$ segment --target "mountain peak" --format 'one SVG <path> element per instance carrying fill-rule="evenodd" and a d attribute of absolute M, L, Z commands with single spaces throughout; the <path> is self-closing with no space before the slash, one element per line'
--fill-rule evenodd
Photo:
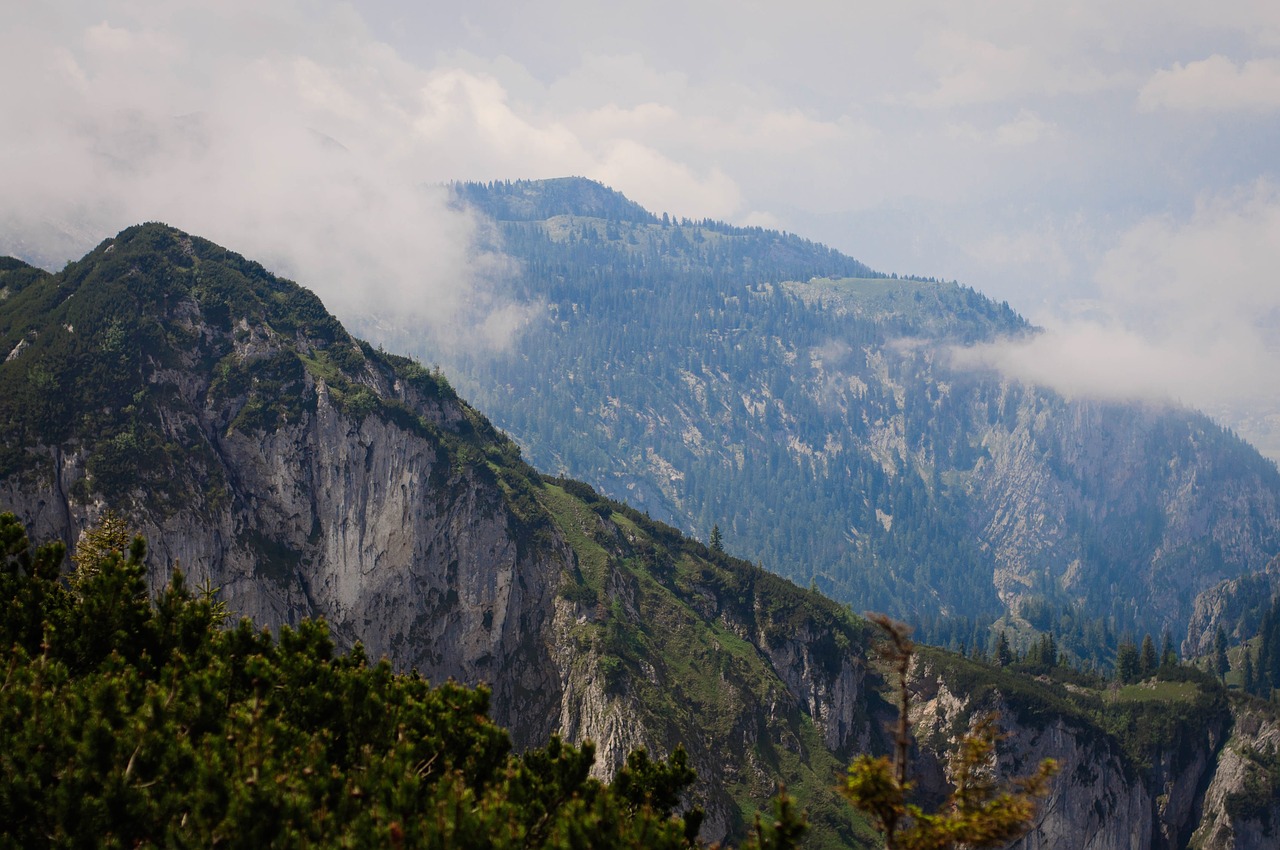
<path fill-rule="evenodd" d="M 308 361 L 334 382 L 357 383 L 365 373 L 365 353 L 311 291 L 268 273 L 261 265 L 213 243 L 157 222 L 128 228 L 54 275 L 19 265 L 0 267 L 0 289 L 8 291 L 0 318 L 0 402 L 0 476 L 44 462 L 29 446 L 55 446 L 91 435 L 94 445 L 119 444 L 106 455 L 89 453 L 89 473 L 107 495 L 118 496 L 146 479 L 145 470 L 156 471 L 157 481 L 186 462 L 180 440 L 158 441 L 138 437 L 163 417 L 164 406 L 177 396 L 189 402 L 201 393 L 225 387 L 265 423 L 292 406 L 305 386 Z M 218 366 L 210 387 L 188 376 Z M 31 375 L 46 376 L 33 385 Z"/>
<path fill-rule="evenodd" d="M 94 250 L 56 276 L 60 305 L 53 318 L 87 328 L 115 320 L 167 314 L 178 301 L 194 302 L 199 311 L 218 324 L 244 320 L 251 324 L 268 323 L 280 331 L 326 342 L 347 341 L 347 334 L 314 293 L 287 279 L 275 276 L 260 264 L 209 241 L 158 221 L 127 227 L 116 236 L 102 241 Z M 0 327 L 0 338 L 10 331 L 24 334 L 30 328 Z M 9 317 L 21 316 L 21 311 L 13 311 Z"/>
<path fill-rule="evenodd" d="M 451 188 L 458 203 L 477 207 L 495 219 L 505 221 L 526 221 L 541 220 L 560 215 L 574 215 L 640 223 L 656 223 L 658 218 L 620 193 L 594 180 L 576 176 L 553 179 L 454 183 Z"/>

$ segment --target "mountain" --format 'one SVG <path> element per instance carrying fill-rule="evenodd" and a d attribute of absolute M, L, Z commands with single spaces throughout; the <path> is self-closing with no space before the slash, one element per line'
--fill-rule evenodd
<path fill-rule="evenodd" d="M 1074 399 L 959 365 L 953 353 L 964 346 L 1037 332 L 1009 308 L 955 283 L 885 276 L 844 255 L 787 233 L 648 215 L 622 196 L 588 180 L 562 180 L 456 185 L 456 202 L 494 220 L 494 248 L 517 261 L 510 297 L 539 307 L 538 316 L 502 353 L 477 355 L 434 343 L 415 329 L 403 339 L 423 360 L 436 363 L 521 446 L 536 467 L 581 479 L 705 541 L 717 525 L 729 550 L 856 608 L 886 611 L 916 623 L 927 637 L 942 644 L 991 647 L 1000 627 L 1024 638 L 1050 629 L 1074 657 L 1105 665 L 1123 634 L 1185 637 L 1200 591 L 1260 570 L 1280 549 L 1280 472 L 1252 448 L 1199 413 L 1171 405 Z"/>
<path fill-rule="evenodd" d="M 738 840 L 781 782 L 800 798 L 813 824 L 809 847 L 872 846 L 874 838 L 832 790 L 855 753 L 887 751 L 891 696 L 871 649 L 871 628 L 842 605 L 681 535 L 677 530 L 573 480 L 543 476 L 437 373 L 356 340 L 304 289 L 221 247 L 158 224 L 130 228 L 55 275 L 12 261 L 0 262 L 0 511 L 14 511 L 36 540 L 60 539 L 72 546 L 110 508 L 150 540 L 150 587 L 158 591 L 179 562 L 191 586 L 211 586 L 231 609 L 270 629 L 323 616 L 341 648 L 361 643 L 369 655 L 430 677 L 490 686 L 493 714 L 523 750 L 554 734 L 597 743 L 599 774 L 610 774 L 637 745 L 664 756 L 683 743 L 699 776 L 694 800 L 707 809 L 703 838 Z M 1012 737 L 1001 746 L 1001 766 L 1012 774 L 1048 755 L 1063 765 L 1027 846 L 1183 848 L 1198 829 L 1206 847 L 1264 848 L 1275 806 L 1267 748 L 1280 734 L 1274 709 L 1260 699 L 1229 694 L 1209 676 L 1181 666 L 1147 672 L 1145 681 L 1115 684 L 1041 660 L 1000 669 L 937 649 L 922 652 L 912 674 L 919 782 L 929 800 L 945 792 L 945 759 L 974 715 L 998 708 Z"/>
<path fill-rule="evenodd" d="M 666 754 L 685 740 L 708 813 L 704 835 L 740 837 L 781 780 L 832 812 L 839 811 L 831 780 L 856 741 L 870 738 L 863 626 L 838 606 L 747 565 L 718 564 L 705 548 L 621 505 L 616 513 L 579 484 L 547 482 L 520 460 L 518 449 L 456 395 L 444 378 L 407 359 L 385 354 L 351 337 L 311 293 L 228 251 L 159 224 L 130 228 L 55 275 L 6 260 L 0 280 L 0 510 L 14 511 L 36 540 L 60 539 L 70 545 L 110 507 L 150 541 L 151 587 L 158 591 L 179 563 L 192 586 L 213 586 L 230 609 L 268 628 L 323 616 L 341 647 L 361 642 L 369 655 L 430 677 L 491 686 L 493 714 L 521 748 L 544 742 L 554 732 L 596 742 L 600 771 L 609 773 L 638 745 Z M 858 824 L 843 812 L 824 818 L 821 834 L 854 840 Z"/>

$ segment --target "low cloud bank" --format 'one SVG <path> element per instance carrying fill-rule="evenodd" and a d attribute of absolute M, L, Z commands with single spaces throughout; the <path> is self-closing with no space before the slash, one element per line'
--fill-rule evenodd
<path fill-rule="evenodd" d="M 1041 320 L 1043 332 L 1018 341 L 1005 341 L 953 351 L 955 363 L 963 367 L 995 368 L 1012 378 L 1046 386 L 1072 397 L 1137 398 L 1174 401 L 1203 409 L 1237 430 L 1271 456 L 1280 456 L 1280 191 L 1261 182 L 1241 192 L 1204 199 L 1184 221 L 1165 216 L 1148 218 L 1127 231 L 1103 258 L 1097 277 L 1098 298 Z"/>
<path fill-rule="evenodd" d="M 9 118 L 0 130 L 6 165 L 0 180 L 0 249 L 55 268 L 126 226 L 157 219 L 224 244 L 317 291 L 331 309 L 348 321 L 372 314 L 449 330 L 461 321 L 476 332 L 455 335 L 457 344 L 482 344 L 510 336 L 489 329 L 496 317 L 517 320 L 488 277 L 495 261 L 474 249 L 477 222 L 448 207 L 445 189 L 431 186 L 437 174 L 423 163 L 430 151 L 410 145 L 412 113 L 398 97 L 412 90 L 420 74 L 361 34 L 361 23 L 338 9 L 312 20 L 300 14 L 260 13 L 229 3 L 225 9 L 178 4 L 135 19 L 125 7 L 103 9 L 114 17 L 85 26 L 83 18 L 45 14 L 34 4 L 24 4 L 26 18 L 0 38 L 0 66 L 8 79 L 39 82 L 4 87 L 0 107 Z"/>
<path fill-rule="evenodd" d="M 329 308 L 368 336 L 399 340 L 421 328 L 438 344 L 480 350 L 506 345 L 536 310 L 502 296 L 509 265 L 470 213 L 450 207 L 444 183 L 453 180 L 588 174 L 623 188 L 630 182 L 645 187 L 637 199 L 658 206 L 663 199 L 686 199 L 691 212 L 727 216 L 742 203 L 736 184 L 717 169 L 702 175 L 636 141 L 587 135 L 555 118 L 508 102 L 507 89 L 484 71 L 414 65 L 371 34 L 351 6 L 322 3 L 181 3 L 140 10 L 131 3 L 24 4 L 0 35 L 0 74 L 25 83 L 0 89 L 0 151 L 0 251 L 55 269 L 132 223 L 158 220 L 214 240 L 316 290 Z"/>

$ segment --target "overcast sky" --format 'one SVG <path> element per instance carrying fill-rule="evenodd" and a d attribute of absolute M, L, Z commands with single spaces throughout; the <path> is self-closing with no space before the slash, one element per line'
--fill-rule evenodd
<path fill-rule="evenodd" d="M 340 314 L 391 310 L 467 330 L 466 338 L 497 344 L 522 320 L 523 307 L 500 299 L 502 258 L 477 255 L 470 242 L 477 223 L 444 209 L 441 194 L 421 187 L 447 180 L 587 175 L 609 184 L 655 211 L 778 227 L 826 242 L 882 270 L 957 279 L 1013 306 L 1049 331 L 1027 347 L 972 351 L 967 356 L 1072 394 L 1168 397 L 1204 408 L 1280 458 L 1280 2 L 791 2 L 472 2 L 206 0 L 47 2 L 8 0 L 0 40 L 0 249 L 56 267 L 132 222 L 160 219 L 214 239 L 313 286 Z"/>

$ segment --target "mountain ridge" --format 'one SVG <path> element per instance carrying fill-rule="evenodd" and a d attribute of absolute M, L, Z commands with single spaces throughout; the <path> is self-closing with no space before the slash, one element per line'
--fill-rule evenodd
<path fill-rule="evenodd" d="M 0 346 L 14 355 L 0 366 L 0 410 L 6 462 L 0 474 L 0 505 L 17 513 L 36 539 L 61 539 L 69 545 L 109 506 L 151 540 L 153 590 L 179 562 L 193 585 L 215 586 L 228 607 L 269 628 L 323 615 L 340 647 L 353 645 L 434 679 L 490 684 L 494 715 L 521 748 L 543 743 L 554 730 L 597 742 L 598 770 L 610 773 L 639 744 L 667 753 L 686 735 L 676 721 L 707 700 L 740 737 L 736 752 L 697 735 L 688 738 L 712 837 L 740 836 L 773 793 L 774 776 L 836 805 L 829 782 L 815 780 L 810 760 L 832 774 L 839 764 L 823 740 L 846 747 L 852 732 L 817 732 L 815 727 L 847 728 L 863 672 L 859 656 L 792 676 L 794 694 L 752 643 L 709 623 L 669 586 L 678 571 L 697 573 L 699 586 L 729 572 L 705 560 L 708 552 L 638 514 L 603 516 L 539 477 L 486 419 L 459 399 L 443 376 L 350 338 L 312 294 L 207 241 L 155 224 L 127 229 L 57 275 L 45 274 L 0 304 Z M 818 617 L 811 639 L 858 645 L 862 627 L 826 600 L 800 605 L 799 622 Z M 802 734 L 815 742 L 810 756 L 748 768 L 757 742 Z M 704 672 L 647 649 L 675 641 L 690 653 L 722 659 Z M 768 582 L 772 606 L 785 605 L 799 590 L 754 569 L 738 592 Z M 857 822 L 828 818 L 826 835 L 857 835 Z M 809 656 L 805 643 L 791 640 L 798 666 Z M 667 586 L 648 578 L 649 562 L 667 576 Z M 652 617 L 667 620 L 661 634 L 644 624 Z M 689 694 L 679 705 L 669 705 L 672 688 Z M 640 698 L 663 696 L 662 712 Z M 837 693 L 841 711 L 823 707 Z"/>
<path fill-rule="evenodd" d="M 502 221 L 506 184 L 470 184 L 458 194 L 480 214 L 496 213 L 492 245 L 518 261 L 509 295 L 542 311 L 509 350 L 488 356 L 433 348 L 430 339 L 404 340 L 418 355 L 441 362 L 456 383 L 518 441 L 538 467 L 580 478 L 705 540 L 718 524 L 731 550 L 856 606 L 882 609 L 917 622 L 934 641 L 992 646 L 999 625 L 1023 635 L 1035 631 L 1022 610 L 1050 608 L 1071 653 L 1107 665 L 1121 635 L 1170 631 L 1183 642 L 1197 593 L 1224 579 L 1260 570 L 1280 548 L 1280 472 L 1204 415 L 1167 405 L 1072 399 L 951 363 L 954 347 L 1036 331 L 1010 308 L 955 283 L 877 276 L 857 261 L 788 234 L 705 222 L 624 221 L 588 216 L 564 197 L 574 182 L 558 181 L 544 209 L 552 218 Z M 519 184 L 521 198 L 537 193 L 537 181 Z"/>
<path fill-rule="evenodd" d="M 739 837 L 782 780 L 803 798 L 814 827 L 809 847 L 872 846 L 874 839 L 831 790 L 853 753 L 887 749 L 885 684 L 873 657 L 868 625 L 843 606 L 696 541 L 583 483 L 541 476 L 440 374 L 351 338 L 310 293 L 205 240 L 154 223 L 126 230 L 59 274 L 40 274 L 0 303 L 0 414 L 6 462 L 0 474 L 0 509 L 15 509 L 35 537 L 69 542 L 111 507 L 151 541 L 154 589 L 179 561 L 194 585 L 214 585 L 232 608 L 273 629 L 311 615 L 326 618 L 340 647 L 360 643 L 402 669 L 492 687 L 494 713 L 521 747 L 539 744 L 555 731 L 596 742 L 603 773 L 639 743 L 661 756 L 683 741 L 700 778 L 695 800 L 707 810 L 704 838 Z M 943 794 L 945 756 L 969 717 L 988 708 L 1003 709 L 1012 739 L 1001 764 L 1014 771 L 1019 759 L 1051 755 L 1066 764 L 1027 848 L 1088 834 L 1088 848 L 1182 846 L 1175 836 L 1200 825 L 1193 791 L 1163 798 L 1166 781 L 1181 790 L 1216 783 L 1215 823 L 1260 829 L 1266 810 L 1231 808 L 1247 777 L 1217 770 L 1227 729 L 1244 749 L 1269 739 L 1274 723 L 1264 715 L 1247 727 L 1219 688 L 1195 671 L 1171 672 L 1176 700 L 1150 713 L 1146 687 L 1169 687 L 1161 679 L 1124 687 L 1108 702 L 1101 685 L 1057 667 L 1039 678 L 930 650 L 912 674 L 922 713 L 914 717 L 926 793 Z"/>

